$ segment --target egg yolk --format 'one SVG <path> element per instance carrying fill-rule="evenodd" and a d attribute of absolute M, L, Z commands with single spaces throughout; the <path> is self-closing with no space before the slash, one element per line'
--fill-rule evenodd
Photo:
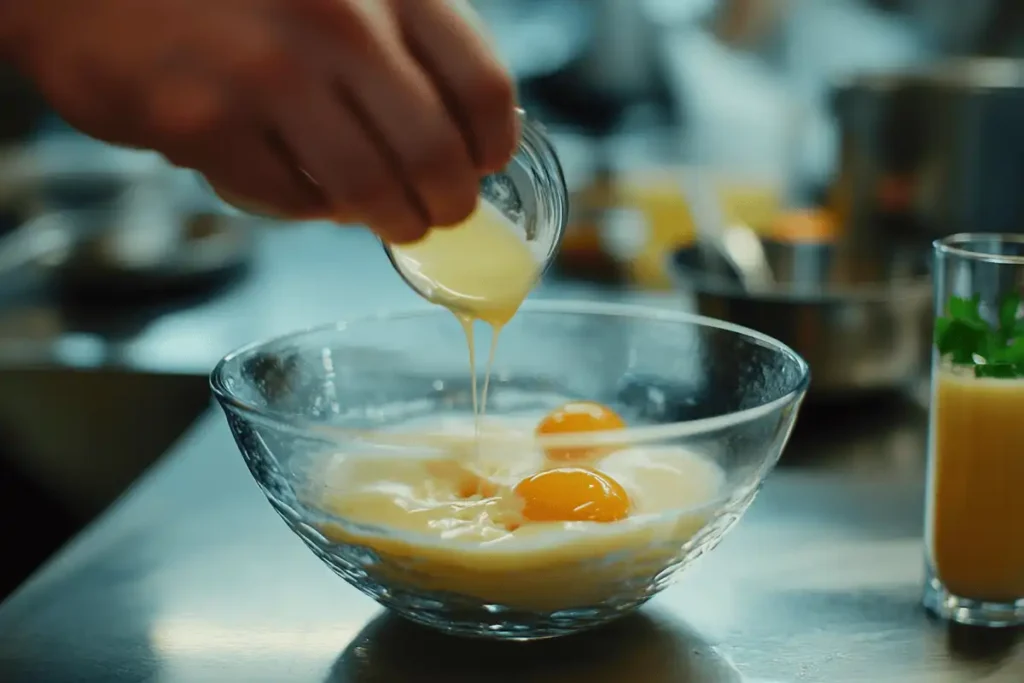
<path fill-rule="evenodd" d="M 544 417 L 535 429 L 538 436 L 567 434 L 624 429 L 626 425 L 623 419 L 611 409 L 599 403 L 587 401 L 574 401 L 561 406 Z M 559 448 L 546 448 L 549 459 L 566 461 L 580 459 L 595 455 L 595 451 L 601 449 L 587 448 Z"/>
<path fill-rule="evenodd" d="M 628 516 L 630 505 L 629 497 L 623 487 L 613 479 L 598 471 L 576 467 L 565 467 L 543 471 L 521 481 L 515 488 L 515 492 L 524 502 L 522 513 L 526 520 L 534 522 L 567 522 L 578 521 L 611 522 L 622 520 Z"/>

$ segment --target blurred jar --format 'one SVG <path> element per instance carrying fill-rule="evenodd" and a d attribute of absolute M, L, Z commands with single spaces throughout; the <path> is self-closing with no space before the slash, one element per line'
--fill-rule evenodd
<path fill-rule="evenodd" d="M 683 180 L 689 167 L 682 162 L 678 144 L 666 141 L 665 132 L 642 131 L 605 142 L 601 150 L 588 140 L 555 135 L 571 194 L 570 221 L 556 265 L 564 275 L 655 290 L 671 289 L 673 283 L 668 268 L 668 257 L 676 250 L 693 242 L 696 231 Z M 705 169 L 710 187 L 727 222 L 740 222 L 758 230 L 768 230 L 783 205 L 783 183 L 777 177 L 749 175 L 717 169 Z"/>

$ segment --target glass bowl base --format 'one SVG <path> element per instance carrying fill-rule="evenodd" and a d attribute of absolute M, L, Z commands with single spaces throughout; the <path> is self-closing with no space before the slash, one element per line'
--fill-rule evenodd
<path fill-rule="evenodd" d="M 608 624 L 635 611 L 650 599 L 650 594 L 627 601 L 546 612 L 517 610 L 506 606 L 473 601 L 462 596 L 436 595 L 426 592 L 398 590 L 384 586 L 365 575 L 357 577 L 348 571 L 342 572 L 332 563 L 332 568 L 356 588 L 396 614 L 414 623 L 454 636 L 492 640 L 527 641 L 550 639 L 572 635 Z"/>
<path fill-rule="evenodd" d="M 929 567 L 922 602 L 926 609 L 941 619 L 965 625 L 993 628 L 1011 628 L 1024 626 L 1024 598 L 1008 602 L 994 602 L 970 599 L 955 595 L 945 587 Z"/>
<path fill-rule="evenodd" d="M 640 607 L 643 603 L 613 608 L 582 608 L 549 613 L 511 612 L 499 606 L 481 605 L 481 611 L 462 612 L 445 610 L 404 609 L 393 603 L 381 603 L 407 620 L 454 636 L 485 639 L 524 642 L 551 639 L 573 635 L 605 625 L 631 613 Z"/>

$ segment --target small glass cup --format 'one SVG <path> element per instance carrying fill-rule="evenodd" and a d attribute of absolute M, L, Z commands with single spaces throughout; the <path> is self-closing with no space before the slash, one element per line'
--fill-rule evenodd
<path fill-rule="evenodd" d="M 521 110 L 517 110 L 519 125 L 519 138 L 514 156 L 504 169 L 481 179 L 479 198 L 499 211 L 516 229 L 542 267 L 538 277 L 553 263 L 565 233 L 569 215 L 567 186 L 557 153 L 544 127 Z M 402 259 L 396 257 L 393 247 L 382 240 L 381 244 L 395 270 L 412 289 L 429 300 L 433 297 L 425 290 L 422 276 L 407 271 Z"/>
<path fill-rule="evenodd" d="M 1024 235 L 958 234 L 935 241 L 935 339 L 933 347 L 926 524 L 927 576 L 922 603 L 937 616 L 959 623 L 991 627 L 1010 627 L 1024 624 L 1024 460 L 1024 322 L 1021 303 L 1024 290 Z"/>

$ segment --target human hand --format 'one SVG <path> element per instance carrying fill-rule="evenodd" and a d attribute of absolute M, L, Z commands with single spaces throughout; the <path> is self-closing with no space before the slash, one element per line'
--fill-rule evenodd
<path fill-rule="evenodd" d="M 463 0 L 0 0 L 0 42 L 5 52 L 37 85 L 60 115 L 83 132 L 112 143 L 156 150 L 178 165 L 201 171 L 220 192 L 245 205 L 296 218 L 330 217 L 342 222 L 365 222 L 387 240 L 406 243 L 420 238 L 430 227 L 457 224 L 475 208 L 480 176 L 503 167 L 514 151 L 517 134 L 513 84 L 475 25 Z"/>

